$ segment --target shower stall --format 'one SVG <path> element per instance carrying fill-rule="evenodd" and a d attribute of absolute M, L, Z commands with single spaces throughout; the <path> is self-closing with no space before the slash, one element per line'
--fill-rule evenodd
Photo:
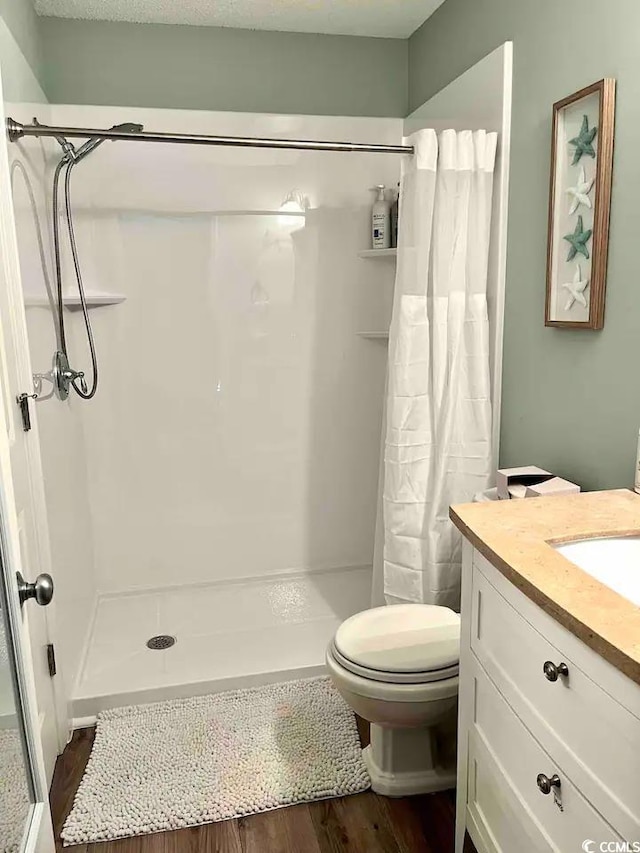
<path fill-rule="evenodd" d="M 109 128 L 110 143 L 65 134 L 26 136 L 11 146 L 11 174 L 57 594 L 56 653 L 76 722 L 116 705 L 203 693 L 323 673 L 324 650 L 340 621 L 370 605 L 386 354 L 395 265 L 391 252 L 369 259 L 371 188 L 381 183 L 394 188 L 400 177 L 403 125 L 400 119 L 312 117 L 53 105 L 38 108 L 37 121 L 62 129 Z M 193 136 L 350 141 L 356 151 L 334 146 L 155 144 L 160 141 L 194 142 Z M 8 114 L 28 127 L 33 109 L 13 105 Z M 51 188 L 60 177 L 59 206 Z"/>
<path fill-rule="evenodd" d="M 47 512 L 40 515 L 57 591 L 46 618 L 58 674 L 54 682 L 68 709 L 56 715 L 81 726 L 103 709 L 133 703 L 196 695 L 324 673 L 324 650 L 343 619 L 380 601 L 381 538 L 379 480 L 388 337 L 396 267 L 395 251 L 371 252 L 370 215 L 376 185 L 396 188 L 408 150 L 403 138 L 421 128 L 483 128 L 499 133 L 487 288 L 494 454 L 498 444 L 511 98 L 511 48 L 504 44 L 406 119 L 279 115 L 73 105 L 6 104 L 6 113 L 28 130 L 10 126 L 9 165 L 33 387 L 20 388 L 34 412 Z M 57 132 L 34 129 L 34 117 Z"/>

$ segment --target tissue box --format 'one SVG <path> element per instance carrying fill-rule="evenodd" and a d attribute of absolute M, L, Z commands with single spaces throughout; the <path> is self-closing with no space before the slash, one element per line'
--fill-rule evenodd
<path fill-rule="evenodd" d="M 496 485 L 499 499 L 509 499 L 512 497 L 525 497 L 527 487 L 535 486 L 539 484 L 554 478 L 553 474 L 536 466 L 525 466 L 505 469 L 497 469 Z"/>
<path fill-rule="evenodd" d="M 580 486 L 576 484 L 558 477 L 553 478 L 531 486 L 526 487 L 525 497 L 550 496 L 568 495 L 581 492 Z"/>

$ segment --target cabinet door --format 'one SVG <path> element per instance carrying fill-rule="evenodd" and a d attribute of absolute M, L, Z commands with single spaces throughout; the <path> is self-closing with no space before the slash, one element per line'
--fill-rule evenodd
<path fill-rule="evenodd" d="M 467 829 L 479 853 L 513 853 L 519 851 L 530 853 L 550 853 L 556 849 L 537 822 L 515 789 L 491 750 L 477 733 L 471 734 L 468 757 L 468 780 Z"/>
<path fill-rule="evenodd" d="M 512 708 L 547 751 L 560 761 L 583 793 L 621 833 L 635 840 L 640 836 L 640 720 L 605 691 L 576 662 L 573 655 L 577 641 L 536 607 L 531 623 L 522 615 L 532 608 L 528 599 L 516 608 L 503 597 L 478 565 L 474 565 L 472 602 L 471 641 L 473 652 Z M 566 674 L 549 681 L 543 671 L 544 662 L 567 665 Z M 629 681 L 629 689 L 637 693 L 640 714 L 640 689 Z M 510 589 L 508 594 L 524 598 L 516 589 Z M 489 565 L 487 572 L 496 570 Z"/>
<path fill-rule="evenodd" d="M 474 676 L 474 720 L 471 737 L 476 746 L 480 744 L 490 751 L 496 765 L 501 768 L 504 784 L 501 796 L 514 796 L 521 803 L 515 826 L 530 826 L 535 828 L 540 836 L 547 839 L 551 849 L 560 853 L 583 849 L 582 844 L 588 838 L 597 842 L 622 841 L 622 837 L 610 826 L 582 794 L 564 768 L 554 757 L 546 752 L 507 703 L 480 665 L 476 661 Z M 538 783 L 539 774 L 558 778 L 559 788 L 545 794 Z M 505 828 L 497 824 L 491 827 L 494 835 Z M 547 848 L 531 846 L 532 851 Z M 535 837 L 533 829 L 530 834 Z"/>

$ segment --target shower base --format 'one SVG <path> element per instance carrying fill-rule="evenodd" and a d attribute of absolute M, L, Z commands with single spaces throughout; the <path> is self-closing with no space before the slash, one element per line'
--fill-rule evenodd
<path fill-rule="evenodd" d="M 77 726 L 90 721 L 99 711 L 124 705 L 192 696 L 323 674 L 325 649 L 341 620 L 370 606 L 371 567 L 351 567 L 343 569 L 274 576 L 266 578 L 149 590 L 99 596 L 94 621 L 73 699 L 73 716 Z M 146 647 L 149 640 L 162 635 L 175 638 L 175 644 L 158 650 Z"/>

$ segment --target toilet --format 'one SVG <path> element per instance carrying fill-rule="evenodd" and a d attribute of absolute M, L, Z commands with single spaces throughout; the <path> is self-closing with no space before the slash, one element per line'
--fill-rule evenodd
<path fill-rule="evenodd" d="M 355 713 L 370 722 L 370 744 L 363 753 L 374 791 L 385 796 L 403 796 L 454 788 L 456 779 L 455 743 L 460 635 L 460 616 L 447 607 L 422 604 L 402 604 L 374 608 L 355 614 L 340 625 L 327 651 L 326 662 L 330 676 L 336 688 Z"/>

